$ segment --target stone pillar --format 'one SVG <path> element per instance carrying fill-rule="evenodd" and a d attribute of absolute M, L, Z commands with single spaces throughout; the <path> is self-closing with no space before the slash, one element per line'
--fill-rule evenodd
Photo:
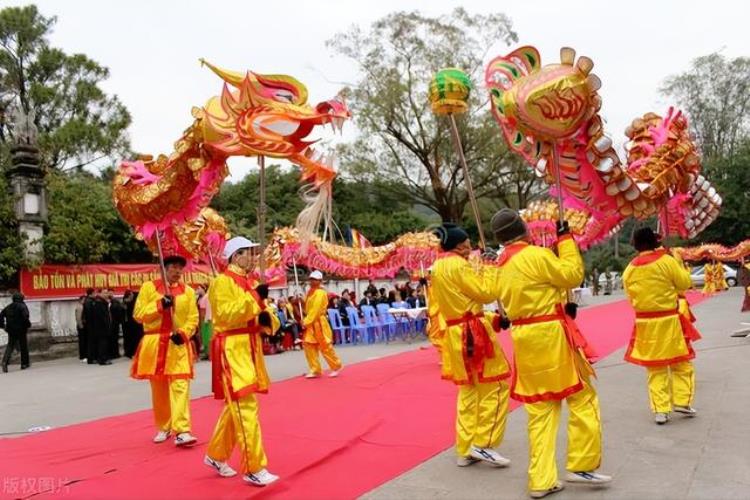
<path fill-rule="evenodd" d="M 43 248 L 44 227 L 47 221 L 47 199 L 44 178 L 45 172 L 40 163 L 39 151 L 36 144 L 36 130 L 33 113 L 26 114 L 18 108 L 15 113 L 14 134 L 14 142 L 10 149 L 11 157 L 11 164 L 6 174 L 15 202 L 15 214 L 18 221 L 19 231 L 24 240 L 24 244 L 27 260 L 34 262 L 43 262 L 44 255 Z"/>

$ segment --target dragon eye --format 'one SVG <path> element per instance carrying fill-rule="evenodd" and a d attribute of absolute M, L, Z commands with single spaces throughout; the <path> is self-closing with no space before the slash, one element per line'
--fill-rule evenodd
<path fill-rule="evenodd" d="M 275 97 L 277 100 L 284 101 L 288 103 L 293 103 L 295 97 L 293 93 L 289 91 L 283 89 L 279 89 L 275 91 Z"/>

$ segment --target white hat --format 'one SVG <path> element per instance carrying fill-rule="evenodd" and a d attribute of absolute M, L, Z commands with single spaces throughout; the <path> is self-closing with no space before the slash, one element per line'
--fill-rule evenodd
<path fill-rule="evenodd" d="M 240 250 L 245 249 L 251 248 L 259 246 L 259 244 L 255 243 L 248 239 L 244 237 L 239 236 L 231 239 L 226 243 L 224 250 L 224 256 L 228 261 L 234 253 Z"/>
<path fill-rule="evenodd" d="M 323 279 L 323 275 L 321 271 L 317 270 L 316 270 L 311 273 L 310 272 L 309 278 L 312 279 L 322 281 Z"/>

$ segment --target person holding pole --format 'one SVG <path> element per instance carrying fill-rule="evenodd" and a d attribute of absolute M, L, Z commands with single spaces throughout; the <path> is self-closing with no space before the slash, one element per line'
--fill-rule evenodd
<path fill-rule="evenodd" d="M 226 270 L 213 281 L 208 292 L 213 318 L 214 334 L 211 347 L 214 395 L 218 399 L 225 399 L 225 405 L 218 420 L 203 462 L 223 477 L 231 477 L 237 474 L 227 463 L 236 445 L 240 447 L 243 481 L 255 486 L 262 487 L 277 481 L 279 477 L 266 470 L 267 459 L 263 445 L 258 414 L 258 403 L 254 394 L 267 392 L 270 384 L 264 361 L 261 334 L 272 332 L 278 327 L 279 319 L 265 310 L 269 287 L 264 284 L 257 285 L 250 274 L 254 271 L 260 257 L 259 245 L 243 237 L 234 237 L 226 243 L 224 253 L 229 264 Z"/>
<path fill-rule="evenodd" d="M 507 467 L 511 462 L 495 450 L 502 441 L 505 429 L 508 403 L 508 385 L 506 381 L 510 376 L 510 367 L 492 329 L 483 312 L 483 305 L 495 300 L 483 269 L 477 273 L 468 260 L 471 249 L 468 234 L 461 228 L 451 223 L 445 223 L 435 231 L 443 251 L 432 265 L 430 305 L 444 326 L 441 350 L 442 366 L 442 378 L 451 381 L 458 386 L 456 429 L 457 466 L 464 467 L 482 461 L 496 467 Z"/>
<path fill-rule="evenodd" d="M 154 443 L 161 443 L 167 440 L 172 433 L 176 436 L 174 442 L 176 446 L 191 446 L 198 440 L 191 434 L 190 402 L 190 381 L 193 377 L 193 359 L 195 355 L 190 340 L 198 325 L 198 312 L 193 289 L 183 283 L 181 279 L 186 260 L 180 256 L 168 256 L 163 261 L 164 279 L 146 281 L 141 287 L 134 307 L 133 318 L 144 326 L 144 334 L 134 355 L 131 367 L 131 378 L 150 380 L 153 410 L 157 433 L 153 439 Z"/>
<path fill-rule="evenodd" d="M 316 270 L 309 274 L 310 286 L 305 302 L 305 315 L 302 322 L 303 334 L 303 348 L 310 370 L 304 377 L 309 379 L 321 377 L 322 369 L 318 355 L 322 354 L 330 369 L 329 377 L 337 377 L 343 366 L 333 346 L 333 334 L 327 318 L 327 311 L 328 297 L 326 291 L 321 286 L 323 275 L 321 271 Z"/>
<path fill-rule="evenodd" d="M 532 245 L 526 225 L 516 210 L 505 208 L 497 212 L 491 220 L 492 233 L 504 248 L 497 261 L 494 282 L 495 298 L 499 300 L 511 325 L 515 367 L 511 384 L 511 397 L 523 403 L 528 416 L 529 456 L 528 487 L 531 498 L 540 498 L 563 489 L 563 484 L 559 482 L 556 461 L 556 439 L 563 400 L 567 401 L 569 410 L 568 429 L 567 470 L 566 481 L 600 486 L 611 481 L 611 477 L 597 472 L 602 458 L 600 410 L 597 394 L 590 380 L 593 371 L 586 358 L 593 355 L 575 324 L 576 306 L 567 302 L 567 290 L 578 285 L 583 280 L 584 266 L 577 245 L 569 233 L 567 222 L 558 223 L 558 257 L 549 249 Z"/>

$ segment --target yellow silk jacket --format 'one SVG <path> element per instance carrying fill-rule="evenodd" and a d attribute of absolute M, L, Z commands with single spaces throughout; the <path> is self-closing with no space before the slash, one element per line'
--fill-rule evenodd
<path fill-rule="evenodd" d="M 439 349 L 441 348 L 446 327 L 445 320 L 438 308 L 437 302 L 434 299 L 431 285 L 426 288 L 426 296 L 428 304 L 428 309 L 427 313 L 428 319 L 427 332 L 427 337 L 434 346 Z"/>
<path fill-rule="evenodd" d="M 319 344 L 324 345 L 332 343 L 333 335 L 327 316 L 328 295 L 324 288 L 312 289 L 308 292 L 305 303 L 305 315 L 303 319 L 303 325 L 304 333 L 303 342 L 311 344 Z"/>
<path fill-rule="evenodd" d="M 162 310 L 161 300 L 165 294 L 161 280 L 145 282 L 141 287 L 135 304 L 133 318 L 144 326 L 144 335 L 139 344 L 131 365 L 131 377 L 138 379 L 147 379 L 166 376 L 172 378 L 193 378 L 193 359 L 192 344 L 188 341 L 198 326 L 198 312 L 194 290 L 182 283 L 170 287 L 170 293 L 174 298 L 173 310 L 174 325 L 172 325 L 172 313 L 168 310 Z M 170 340 L 171 332 L 178 332 L 182 334 L 184 342 L 179 346 Z"/>
<path fill-rule="evenodd" d="M 254 290 L 254 283 L 250 282 L 245 271 L 231 264 L 224 273 L 216 277 L 209 289 L 209 301 L 211 305 L 214 336 L 212 343 L 212 361 L 220 367 L 223 380 L 230 391 L 230 397 L 235 400 L 254 392 L 264 393 L 268 391 L 270 381 L 265 367 L 261 329 L 257 324 L 257 317 L 266 308 Z M 276 329 L 280 320 L 275 314 L 270 314 Z"/>
<path fill-rule="evenodd" d="M 641 252 L 628 266 L 623 274 L 623 284 L 628 298 L 636 313 L 635 327 L 625 358 L 628 362 L 646 366 L 656 366 L 670 364 L 693 358 L 694 353 L 685 335 L 685 328 L 679 314 L 689 317 L 689 312 L 686 300 L 682 305 L 678 301 L 680 295 L 691 287 L 690 274 L 684 268 L 679 261 L 660 248 L 654 251 Z"/>
<path fill-rule="evenodd" d="M 512 323 L 511 332 L 514 348 L 514 362 L 515 368 L 511 385 L 511 397 L 527 403 L 549 400 L 560 400 L 582 389 L 586 373 L 587 362 L 578 353 L 565 330 L 561 309 L 566 299 L 567 289 L 580 285 L 584 275 L 583 261 L 574 240 L 569 237 L 562 237 L 558 243 L 558 257 L 552 250 L 519 242 L 508 245 L 499 257 L 494 282 L 495 297 L 499 299 Z"/>
<path fill-rule="evenodd" d="M 456 384 L 468 384 L 476 382 L 494 382 L 510 376 L 510 368 L 504 353 L 498 343 L 496 335 L 483 311 L 483 304 L 496 301 L 489 285 L 484 266 L 479 265 L 479 272 L 465 259 L 455 253 L 444 253 L 433 263 L 431 277 L 431 298 L 430 307 L 444 322 L 441 353 L 442 361 L 442 378 L 452 381 Z M 484 344 L 484 352 L 472 358 L 469 356 L 467 327 L 471 327 L 474 349 Z"/>

